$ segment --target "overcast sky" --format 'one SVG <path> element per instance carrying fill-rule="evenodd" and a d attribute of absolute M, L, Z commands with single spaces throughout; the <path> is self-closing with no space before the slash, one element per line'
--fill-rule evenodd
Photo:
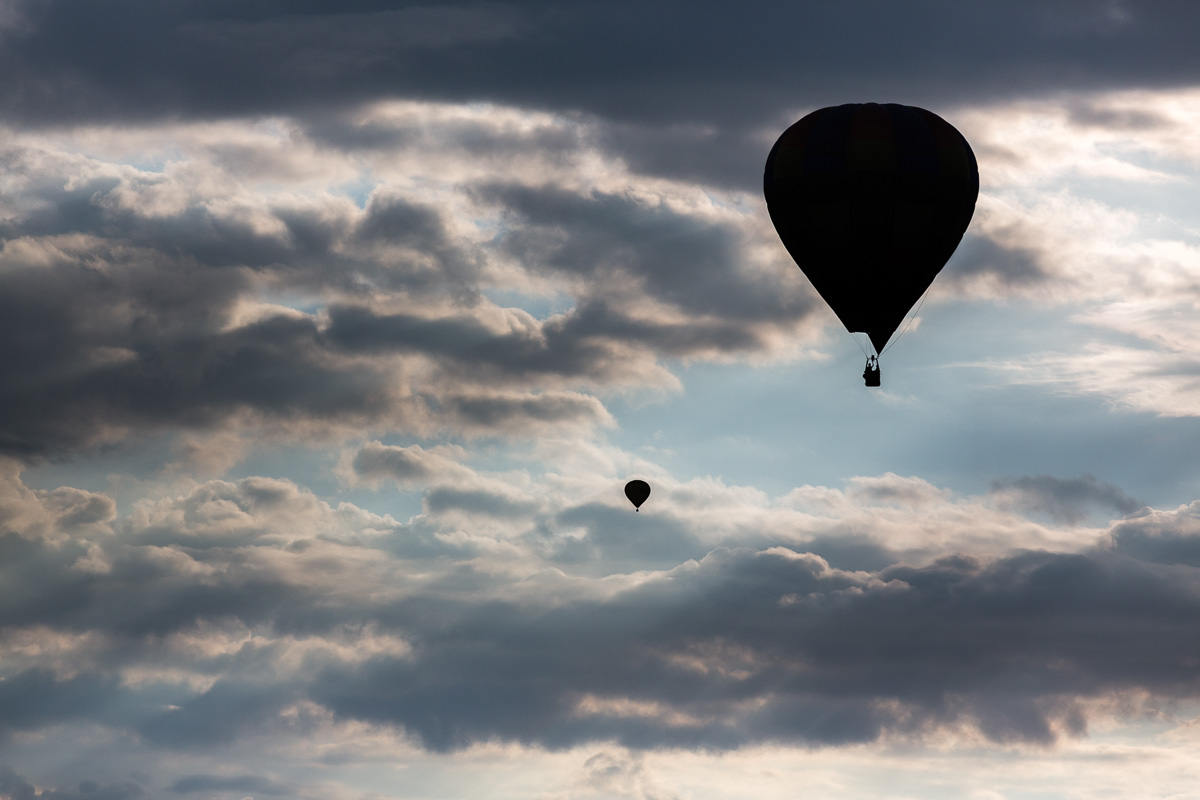
<path fill-rule="evenodd" d="M 1189 0 L 838 0 L 834 2 L 492 2 L 0 0 L 0 799 L 653 800 L 1183 798 L 1200 786 L 1200 163 L 1200 5 Z M 861 352 L 779 244 L 761 196 L 762 166 L 778 134 L 820 106 L 866 101 L 921 105 L 958 127 L 977 155 L 982 185 L 973 223 L 906 334 L 884 358 L 882 388 L 863 387 Z M 632 477 L 654 487 L 637 515 L 621 493 Z"/>

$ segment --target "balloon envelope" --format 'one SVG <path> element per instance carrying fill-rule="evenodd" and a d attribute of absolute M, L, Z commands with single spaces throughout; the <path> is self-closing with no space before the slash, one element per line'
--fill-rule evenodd
<path fill-rule="evenodd" d="M 764 192 L 771 219 L 787 251 L 850 332 L 865 332 L 879 353 L 907 313 L 936 277 L 959 243 L 972 216 L 979 186 L 978 165 L 967 141 L 953 126 L 927 110 L 902 105 L 867 103 L 823 108 L 802 118 L 782 133 L 768 156 L 764 176 Z"/>
<path fill-rule="evenodd" d="M 651 490 L 649 485 L 644 481 L 635 479 L 627 483 L 624 490 L 627 497 L 634 505 L 636 509 L 640 509 L 640 505 L 644 503 L 650 494 Z"/>

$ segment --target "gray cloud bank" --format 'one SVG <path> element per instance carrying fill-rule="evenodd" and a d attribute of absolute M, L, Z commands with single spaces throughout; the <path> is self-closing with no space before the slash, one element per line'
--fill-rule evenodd
<path fill-rule="evenodd" d="M 761 205 L 742 208 L 737 195 L 709 196 L 721 186 L 757 192 L 769 131 L 808 106 L 916 86 L 910 101 L 968 99 L 977 105 L 1021 89 L 1036 72 L 1040 88 L 1184 83 L 1196 48 L 1173 49 L 1192 7 L 1174 4 L 907 4 L 859 3 L 861 14 L 792 7 L 654 4 L 476 4 L 438 7 L 395 4 L 184 4 L 12 3 L 0 33 L 0 118 L 17 139 L 0 150 L 0 453 L 31 459 L 64 456 L 148 434 L 245 430 L 303 439 L 336 438 L 351 430 L 439 435 L 526 435 L 611 424 L 603 393 L 675 385 L 665 361 L 775 356 L 808 343 L 831 318 L 765 225 Z M 948 286 L 987 284 L 1002 293 L 1052 283 L 1051 257 L 1024 240 L 1038 237 L 1013 222 L 989 238 L 973 233 L 944 279 Z M 1077 102 L 1069 114 L 1080 125 L 1155 126 L 1158 118 Z M 538 317 L 490 299 L 506 293 L 530 308 L 545 296 L 568 297 L 567 307 Z M 860 61 L 827 51 L 843 34 L 860 43 Z M 406 115 L 371 103 L 391 99 L 426 105 Z M 284 132 L 269 136 L 254 127 L 270 114 Z M 932 66 L 968 52 L 964 67 L 949 72 Z M 436 103 L 495 102 L 471 113 Z"/>
<path fill-rule="evenodd" d="M 284 115 L 310 119 L 320 128 L 339 110 L 391 97 L 450 102 L 484 102 L 594 117 L 605 122 L 600 139 L 607 150 L 640 170 L 751 190 L 761 180 L 761 128 L 776 128 L 798 110 L 843 102 L 875 100 L 942 106 L 1084 90 L 1192 85 L 1200 64 L 1189 33 L 1200 26 L 1200 12 L 1187 2 L 1009 2 L 1005 0 L 959 4 L 859 0 L 834 7 L 804 4 L 512 2 L 447 4 L 355 2 L 161 4 L 132 0 L 98 6 L 79 0 L 15 3 L 0 48 L 0 117 L 29 126 L 182 118 L 191 119 Z"/>
<path fill-rule="evenodd" d="M 824 6 L 661 2 L 612 4 L 524 2 L 437 5 L 362 0 L 355 2 L 159 4 L 137 0 L 96 6 L 80 0 L 15 4 L 4 38 L 0 68 L 11 77 L 0 97 L 6 117 L 54 121 L 153 115 L 284 112 L 395 95 L 585 111 L 628 121 L 730 122 L 742 118 L 766 120 L 789 102 L 814 103 L 867 92 L 910 93 L 915 83 L 924 95 L 974 99 L 981 90 L 997 94 L 1128 85 L 1175 85 L 1193 80 L 1200 64 L 1189 36 L 1200 12 L 1187 2 L 985 2 L 954 6 L 932 1 L 904 4 L 859 0 L 835 11 Z M 842 44 L 857 42 L 850 59 Z"/>
<path fill-rule="evenodd" d="M 453 232 L 449 212 L 396 193 L 377 191 L 361 209 L 330 193 L 299 201 L 265 192 L 249 196 L 232 182 L 228 167 L 199 158 L 189 166 L 200 175 L 142 172 L 30 147 L 7 150 L 14 187 L 8 212 L 0 220 L 0 452 L 29 458 L 61 455 L 146 433 L 255 426 L 314 437 L 362 427 L 425 432 L 443 430 L 490 435 L 605 424 L 610 420 L 600 400 L 577 391 L 665 382 L 658 358 L 768 352 L 809 319 L 815 305 L 794 273 L 747 268 L 749 237 L 734 224 L 628 197 L 545 186 L 484 183 L 460 191 L 504 219 L 504 232 L 490 241 L 471 241 Z M 575 307 L 541 319 L 485 300 L 487 289 L 549 278 L 572 293 Z M 301 308 L 286 308 L 270 301 L 287 293 L 300 298 Z"/>
<path fill-rule="evenodd" d="M 335 510 L 289 482 L 260 478 L 212 483 L 117 518 L 102 496 L 76 490 L 29 491 L 10 474 L 0 548 L 0 641 L 7 653 L 0 691 L 0 735 L 35 732 L 57 724 L 95 723 L 115 731 L 135 731 L 148 746 L 199 749 L 314 733 L 331 724 L 366 722 L 402 731 L 430 750 L 451 751 L 494 740 L 557 749 L 601 740 L 639 748 L 675 747 L 723 750 L 771 741 L 819 747 L 971 728 L 993 742 L 1045 743 L 1085 733 L 1090 719 L 1120 698 L 1184 699 L 1197 693 L 1197 562 L 1200 506 L 1145 512 L 1117 524 L 1108 543 L 1078 552 L 1024 551 L 989 558 L 961 554 L 858 571 L 839 570 L 822 557 L 820 539 L 803 553 L 790 526 L 759 531 L 753 548 L 731 539 L 701 547 L 705 523 L 660 512 L 678 531 L 657 551 L 618 530 L 632 515 L 590 526 L 573 557 L 543 561 L 521 538 L 481 532 L 463 539 L 438 523 L 439 502 L 477 503 L 477 498 L 431 499 L 430 515 L 404 525 L 343 504 Z M 500 510 L 503 519 L 540 517 L 544 535 L 571 539 L 582 511 L 566 507 L 549 517 L 519 503 Z M 653 571 L 595 571 L 623 561 L 664 564 Z M 411 471 L 395 452 L 378 451 L 377 468 Z M 177 777 L 176 792 L 217 785 L 208 779 Z"/>

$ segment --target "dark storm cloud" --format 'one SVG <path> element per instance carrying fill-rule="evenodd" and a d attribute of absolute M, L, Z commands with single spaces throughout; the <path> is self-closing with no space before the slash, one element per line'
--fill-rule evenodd
<path fill-rule="evenodd" d="M 840 4 L 604 3 L 468 3 L 433 7 L 416 3 L 351 2 L 163 4 L 134 0 L 98 6 L 79 0 L 19 4 L 20 22 L 5 31 L 0 67 L 8 77 L 0 101 L 8 117 L 34 121 L 184 114 L 251 114 L 312 109 L 384 96 L 404 96 L 457 101 L 486 100 L 543 108 L 578 109 L 621 120 L 680 120 L 723 124 L 774 122 L 780 108 L 872 99 L 952 102 L 1025 92 L 1121 85 L 1191 84 L 1200 66 L 1190 35 L 1200 24 L 1200 10 L 1185 2 L 1104 3 L 1057 0 L 1052 2 L 906 3 L 866 0 Z"/>
<path fill-rule="evenodd" d="M 1093 508 L 1122 515 L 1131 514 L 1143 505 L 1116 486 L 1099 481 L 1095 476 L 1089 474 L 1076 478 L 1065 479 L 1046 475 L 1011 477 L 994 480 L 990 490 L 1004 502 L 1026 512 L 1043 513 L 1060 523 L 1073 524 L 1081 522 L 1087 518 Z"/>
<path fill-rule="evenodd" d="M 382 98 L 457 103 L 485 102 L 550 111 L 590 121 L 592 144 L 636 171 L 758 192 L 767 148 L 761 130 L 781 130 L 800 113 L 843 102 L 901 102 L 938 108 L 1079 90 L 1192 86 L 1200 66 L 1189 32 L 1200 26 L 1200 10 L 1185 2 L 996 1 L 956 4 L 927 0 L 899 5 L 882 0 L 859 0 L 839 4 L 542 2 L 441 4 L 377 2 L 155 4 L 146 0 L 122 0 L 100 9 L 82 0 L 19 3 L 19 22 L 0 32 L 0 118 L 30 126 L 157 119 L 291 116 L 318 141 L 348 149 L 392 147 L 421 137 L 417 130 L 346 121 L 347 110 Z M 568 152 L 579 140 L 578 130 L 542 132 L 517 145 L 467 123 L 445 139 L 444 148 L 480 158 L 536 150 L 543 154 Z M 1082 105 L 1070 111 L 1079 124 L 1153 125 L 1151 118 Z"/>
<path fill-rule="evenodd" d="M 20 4 L 18 21 L 6 31 L 3 64 L 10 75 L 24 83 L 25 89 L 2 98 L 8 115 L 43 120 L 49 116 L 42 105 L 57 96 L 84 116 L 111 120 L 115 116 L 140 116 L 177 113 L 218 115 L 284 111 L 299 106 L 337 104 L 375 97 L 398 79 L 411 85 L 403 76 L 438 52 L 510 37 L 515 33 L 511 10 L 501 5 L 396 8 L 394 3 L 279 5 L 275 3 L 224 3 L 188 8 L 135 0 L 105 8 L 67 0 L 49 7 L 36 3 Z"/>

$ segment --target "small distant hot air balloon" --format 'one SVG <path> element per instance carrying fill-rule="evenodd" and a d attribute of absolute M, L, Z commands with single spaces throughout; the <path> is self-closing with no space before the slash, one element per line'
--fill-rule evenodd
<path fill-rule="evenodd" d="M 627 483 L 624 490 L 627 497 L 635 506 L 635 511 L 640 511 L 640 506 L 644 503 L 651 493 L 651 489 L 648 483 L 639 479 L 635 479 Z"/>
<path fill-rule="evenodd" d="M 879 385 L 878 355 L 956 249 L 973 215 L 979 184 L 978 165 L 968 143 L 954 127 L 928 110 L 903 105 L 866 103 L 829 107 L 812 112 L 788 128 L 775 143 L 767 159 L 764 176 L 764 193 L 771 219 L 789 254 L 849 331 L 866 333 L 875 351 L 864 374 L 868 385 Z"/>

